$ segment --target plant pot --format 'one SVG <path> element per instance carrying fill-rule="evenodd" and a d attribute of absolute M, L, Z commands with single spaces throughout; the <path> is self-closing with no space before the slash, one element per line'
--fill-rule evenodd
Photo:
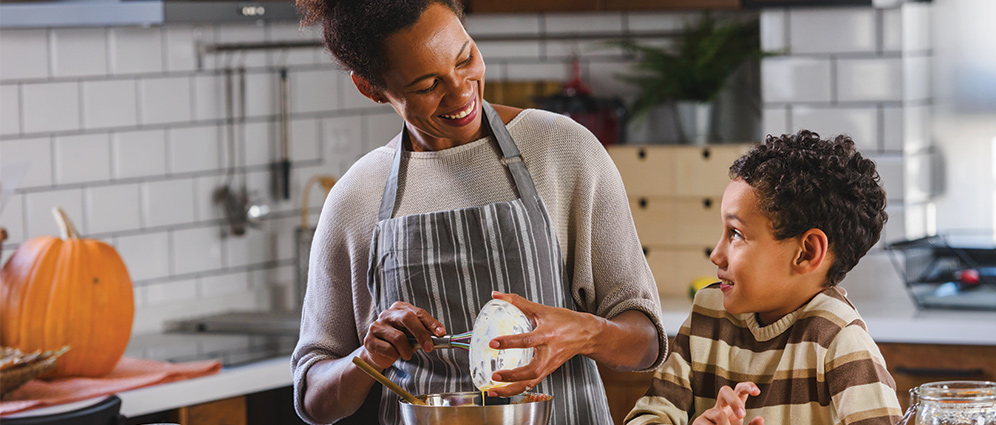
<path fill-rule="evenodd" d="M 702 145 L 709 143 L 715 140 L 713 128 L 715 104 L 714 102 L 680 101 L 675 101 L 676 120 L 679 128 L 679 134 L 683 143 L 689 144 Z"/>

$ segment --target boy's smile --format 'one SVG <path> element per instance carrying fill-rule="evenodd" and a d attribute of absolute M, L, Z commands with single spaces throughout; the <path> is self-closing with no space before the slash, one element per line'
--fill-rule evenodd
<path fill-rule="evenodd" d="M 769 324 L 800 307 L 822 289 L 821 280 L 814 280 L 799 272 L 794 266 L 803 249 L 800 238 L 794 237 L 781 240 L 776 239 L 773 223 L 760 209 L 755 189 L 742 180 L 738 179 L 730 182 L 723 195 L 721 213 L 724 232 L 709 259 L 718 266 L 718 276 L 724 296 L 724 308 L 732 314 L 758 313 L 758 320 L 763 325 Z"/>

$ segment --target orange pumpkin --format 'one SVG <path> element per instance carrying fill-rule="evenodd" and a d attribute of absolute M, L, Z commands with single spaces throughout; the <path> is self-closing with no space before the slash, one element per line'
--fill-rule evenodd
<path fill-rule="evenodd" d="M 0 343 L 26 351 L 53 350 L 68 345 L 71 349 L 58 360 L 57 367 L 45 377 L 83 376 L 94 377 L 108 374 L 121 358 L 129 341 L 134 314 L 134 299 L 131 279 L 122 260 L 113 247 L 98 240 L 80 238 L 75 228 L 61 209 L 54 208 L 53 213 L 62 228 L 63 238 L 51 236 L 34 238 L 19 245 L 0 272 Z"/>

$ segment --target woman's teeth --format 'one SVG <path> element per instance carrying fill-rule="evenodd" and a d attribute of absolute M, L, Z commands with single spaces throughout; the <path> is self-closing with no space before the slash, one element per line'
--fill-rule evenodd
<path fill-rule="evenodd" d="M 457 113 L 453 115 L 441 114 L 440 117 L 447 119 L 456 120 L 461 119 L 473 112 L 476 105 L 476 100 L 475 98 L 466 109 Z"/>

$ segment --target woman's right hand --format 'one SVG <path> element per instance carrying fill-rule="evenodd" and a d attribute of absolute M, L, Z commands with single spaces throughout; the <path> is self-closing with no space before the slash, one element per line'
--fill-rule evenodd
<path fill-rule="evenodd" d="M 426 352 L 432 351 L 431 335 L 440 336 L 445 335 L 445 329 L 441 323 L 424 310 L 408 303 L 397 301 L 388 309 L 382 312 L 374 322 L 368 327 L 368 331 L 363 343 L 364 353 L 359 354 L 365 361 L 380 370 L 388 369 L 399 357 L 409 361 L 414 354 L 414 348 L 408 339 L 408 335 L 413 336 Z"/>

